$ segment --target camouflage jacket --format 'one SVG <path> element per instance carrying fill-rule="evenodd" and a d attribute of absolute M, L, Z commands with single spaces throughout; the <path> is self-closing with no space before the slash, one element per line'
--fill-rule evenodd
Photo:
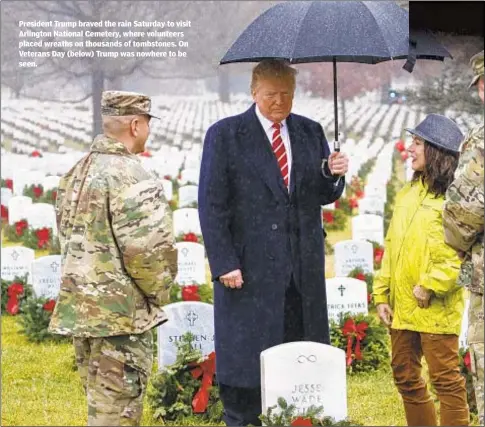
<path fill-rule="evenodd" d="M 144 169 L 139 159 L 128 151 L 123 144 L 113 139 L 100 135 L 94 141 L 90 153 L 78 162 L 62 179 L 59 186 L 56 209 L 62 256 L 62 278 L 60 291 L 49 329 L 53 333 L 83 337 L 98 337 L 142 333 L 168 320 L 161 306 L 168 301 L 171 284 L 176 274 L 177 256 L 172 230 L 172 216 L 163 192 L 162 184 Z"/>
<path fill-rule="evenodd" d="M 484 126 L 482 125 L 473 129 L 467 136 L 464 142 L 458 168 L 455 174 L 455 179 L 446 194 L 446 201 L 444 205 L 443 222 L 445 229 L 445 240 L 452 247 L 467 254 L 462 266 L 460 281 L 468 287 L 471 291 L 483 294 L 484 284 L 483 264 L 484 260 Z"/>

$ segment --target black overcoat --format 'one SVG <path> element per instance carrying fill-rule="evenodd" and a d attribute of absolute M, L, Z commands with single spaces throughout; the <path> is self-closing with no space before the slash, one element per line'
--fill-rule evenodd
<path fill-rule="evenodd" d="M 332 203 L 341 196 L 345 179 L 325 178 L 321 172 L 322 159 L 328 157 L 330 152 L 321 124 L 293 113 L 288 116 L 287 121 L 292 153 L 292 167 L 289 193 L 285 186 L 269 141 L 256 115 L 254 105 L 244 113 L 218 121 L 208 129 L 204 143 L 200 175 L 198 203 L 201 227 L 214 283 L 215 336 L 217 382 L 236 387 L 260 387 L 260 352 L 283 342 L 285 290 L 293 276 L 302 297 L 305 340 L 329 344 L 329 334 L 324 271 L 324 234 L 322 230 L 321 205 Z M 241 268 L 244 282 L 242 289 L 226 289 L 218 280 L 219 276 Z"/>

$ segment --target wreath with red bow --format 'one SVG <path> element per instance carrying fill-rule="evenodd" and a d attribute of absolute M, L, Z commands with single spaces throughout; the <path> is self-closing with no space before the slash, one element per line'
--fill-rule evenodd
<path fill-rule="evenodd" d="M 23 233 L 22 240 L 24 246 L 36 250 L 48 250 L 51 255 L 60 254 L 60 245 L 58 237 L 53 234 L 52 228 L 44 228 L 38 229 L 31 229 L 29 228 Z"/>
<path fill-rule="evenodd" d="M 16 315 L 20 312 L 21 305 L 26 298 L 32 296 L 33 292 L 32 287 L 27 282 L 27 275 L 20 277 L 16 277 L 11 281 L 1 280 L 1 314 Z"/>
<path fill-rule="evenodd" d="M 204 244 L 202 235 L 191 232 L 187 233 L 179 234 L 176 238 L 176 242 L 190 242 Z"/>
<path fill-rule="evenodd" d="M 13 191 L 13 180 L 8 178 L 7 179 L 3 179 L 3 177 L 0 181 L 0 187 L 4 188 L 8 188 Z"/>
<path fill-rule="evenodd" d="M 42 185 L 38 184 L 33 184 L 25 187 L 23 191 L 23 195 L 31 198 L 33 202 L 41 202 L 42 197 L 44 194 L 44 189 Z"/>
<path fill-rule="evenodd" d="M 347 224 L 347 216 L 344 211 L 339 209 L 331 210 L 323 208 L 322 211 L 322 219 L 325 230 L 330 231 L 339 231 L 344 230 Z"/>
<path fill-rule="evenodd" d="M 368 240 L 372 245 L 373 247 L 374 267 L 375 271 L 380 269 L 381 267 L 382 262 L 384 254 L 384 246 L 374 241 Z"/>
<path fill-rule="evenodd" d="M 323 407 L 311 406 L 302 413 L 298 411 L 295 405 L 291 404 L 289 405 L 285 399 L 280 397 L 277 402 L 277 405 L 268 408 L 267 413 L 262 415 L 259 417 L 263 424 L 269 426 L 361 426 L 362 424 L 356 423 L 349 420 L 336 421 L 331 417 L 325 416 L 321 413 L 325 412 Z"/>
<path fill-rule="evenodd" d="M 356 197 L 352 197 L 348 198 L 343 197 L 335 201 L 335 209 L 343 211 L 347 216 L 353 215 L 355 207 L 356 208 L 358 208 L 358 200 Z"/>
<path fill-rule="evenodd" d="M 26 219 L 21 219 L 12 225 L 8 224 L 5 224 L 4 229 L 4 235 L 6 239 L 10 242 L 22 242 L 24 235 L 28 230 L 28 223 Z"/>
<path fill-rule="evenodd" d="M 19 319 L 19 322 L 22 327 L 21 333 L 25 335 L 30 342 L 38 343 L 46 341 L 65 342 L 70 341 L 69 337 L 48 333 L 48 328 L 52 314 L 55 308 L 56 300 L 50 298 L 30 296 L 31 297 L 26 298 L 21 307 Z"/>
<path fill-rule="evenodd" d="M 156 420 L 175 421 L 177 425 L 185 425 L 184 418 L 191 417 L 191 422 L 195 420 L 213 425 L 221 424 L 223 409 L 222 402 L 220 401 L 218 389 L 215 385 L 215 352 L 204 358 L 199 350 L 193 349 L 191 344 L 192 335 L 188 333 L 182 337 L 181 342 L 177 344 L 178 348 L 176 362 L 152 377 L 152 386 L 148 392 L 148 401 L 154 412 L 153 416 Z"/>
<path fill-rule="evenodd" d="M 170 303 L 185 301 L 198 301 L 213 304 L 213 290 L 211 286 L 207 284 L 203 284 L 199 285 L 198 284 L 180 285 L 174 284 L 171 289 L 170 296 Z"/>
<path fill-rule="evenodd" d="M 376 370 L 385 364 L 389 364 L 389 340 L 387 330 L 373 315 L 362 315 L 364 314 L 352 315 L 348 313 L 340 316 L 340 322 L 330 321 L 330 331 L 331 345 L 340 348 L 346 352 L 346 363 L 349 373 L 368 372 Z"/>

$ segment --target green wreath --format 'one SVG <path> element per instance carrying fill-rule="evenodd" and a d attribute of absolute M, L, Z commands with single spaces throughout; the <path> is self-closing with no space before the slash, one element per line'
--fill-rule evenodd
<path fill-rule="evenodd" d="M 22 219 L 11 225 L 6 223 L 3 229 L 5 238 L 10 242 L 14 242 L 15 243 L 23 241 L 24 234 L 28 233 L 28 223 L 26 219 Z"/>
<path fill-rule="evenodd" d="M 175 284 L 171 287 L 170 296 L 170 303 L 174 303 L 184 301 L 198 301 L 210 304 L 213 304 L 213 289 L 211 285 L 205 284 L 181 285 Z"/>
<path fill-rule="evenodd" d="M 31 184 L 33 185 L 27 186 L 26 185 L 23 191 L 23 195 L 31 198 L 33 202 L 41 202 L 44 196 L 44 191 L 43 186 L 39 184 L 40 185 Z"/>
<path fill-rule="evenodd" d="M 178 351 L 175 363 L 167 367 L 153 376 L 147 391 L 148 401 L 154 412 L 153 416 L 156 420 L 173 421 L 178 425 L 185 425 L 184 420 L 190 417 L 191 424 L 199 422 L 212 425 L 217 425 L 222 421 L 223 408 L 222 403 L 219 398 L 218 388 L 213 385 L 206 389 L 208 397 L 208 403 L 204 413 L 196 413 L 194 409 L 194 399 L 202 389 L 202 377 L 195 377 L 193 373 L 197 365 L 210 359 L 203 359 L 200 351 L 193 348 L 191 342 L 193 335 L 188 333 L 182 336 L 181 342 L 177 344 Z"/>
<path fill-rule="evenodd" d="M 277 402 L 278 404 L 268 408 L 267 413 L 262 415 L 259 417 L 263 424 L 269 426 L 362 426 L 362 424 L 356 423 L 349 420 L 335 421 L 334 418 L 322 415 L 324 408 L 322 407 L 311 406 L 301 414 L 301 412 L 297 413 L 297 407 L 292 404 L 288 405 L 287 401 L 283 398 L 279 398 Z"/>
<path fill-rule="evenodd" d="M 347 216 L 343 211 L 339 209 L 331 210 L 323 208 L 322 213 L 322 219 L 324 227 L 327 231 L 341 231 L 345 229 L 347 222 Z"/>
<path fill-rule="evenodd" d="M 346 352 L 347 367 L 349 374 L 364 372 L 371 372 L 377 370 L 384 365 L 388 365 L 390 360 L 389 345 L 389 338 L 387 330 L 379 321 L 375 316 L 360 314 L 352 315 L 348 313 L 340 315 L 339 322 L 330 321 L 330 333 L 331 345 L 340 348 Z M 352 325 L 356 328 L 358 332 L 346 333 L 348 329 L 353 329 Z M 360 334 L 360 339 L 356 336 Z"/>
<path fill-rule="evenodd" d="M 62 342 L 69 341 L 69 337 L 48 333 L 48 328 L 52 313 L 54 309 L 56 302 L 55 300 L 44 297 L 39 297 L 31 296 L 25 300 L 21 307 L 19 322 L 22 328 L 21 333 L 25 335 L 28 341 L 36 343 L 47 341 Z"/>
<path fill-rule="evenodd" d="M 52 228 L 34 229 L 28 228 L 23 234 L 21 240 L 24 246 L 30 248 L 34 250 L 49 250 L 50 255 L 60 254 L 60 245 L 58 237 L 54 235 Z"/>
<path fill-rule="evenodd" d="M 13 280 L 9 281 L 1 279 L 1 310 L 2 314 L 12 314 L 7 309 L 7 304 L 10 298 L 16 298 L 12 296 L 11 297 L 12 292 L 8 289 L 12 286 L 11 291 L 14 287 L 18 289 L 18 292 L 15 292 L 17 301 L 18 299 L 18 309 L 20 313 L 22 305 L 25 300 L 33 295 L 33 291 L 32 286 L 27 283 L 28 273 L 23 276 L 16 276 Z"/>

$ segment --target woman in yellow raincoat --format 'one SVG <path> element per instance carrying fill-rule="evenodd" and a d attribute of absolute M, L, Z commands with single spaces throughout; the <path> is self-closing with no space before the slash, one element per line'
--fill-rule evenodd
<path fill-rule="evenodd" d="M 464 137 L 455 123 L 444 116 L 431 114 L 414 129 L 405 129 L 413 135 L 412 144 L 409 149 L 414 173 L 412 180 L 397 195 L 392 219 L 386 238 L 382 267 L 375 280 L 373 294 L 379 316 L 384 323 L 390 327 L 392 351 L 392 367 L 394 380 L 403 400 L 408 426 L 437 426 L 435 407 L 424 380 L 421 375 L 421 361 L 423 354 L 428 366 L 430 379 L 434 386 L 440 402 L 440 425 L 445 426 L 468 425 L 469 415 L 465 382 L 459 370 L 459 337 L 464 306 L 464 289 L 456 284 L 461 262 L 455 250 L 445 244 L 442 222 L 442 208 L 447 187 L 451 184 L 458 161 L 459 147 Z"/>

